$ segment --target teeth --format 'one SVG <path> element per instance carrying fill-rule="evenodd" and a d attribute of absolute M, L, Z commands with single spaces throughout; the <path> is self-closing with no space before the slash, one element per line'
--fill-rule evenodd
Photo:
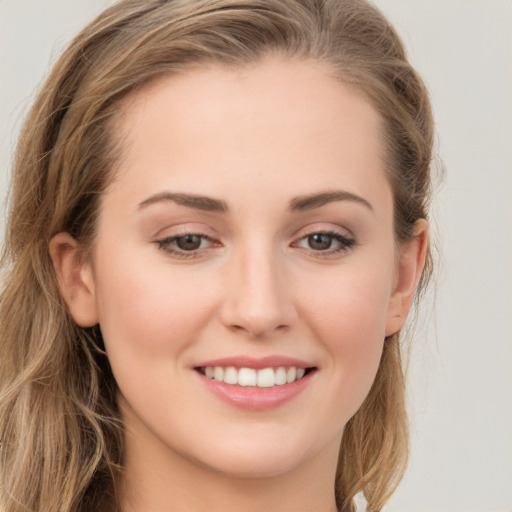
<path fill-rule="evenodd" d="M 238 373 L 235 367 L 227 367 L 224 372 L 224 382 L 228 384 L 237 384 L 238 382 Z"/>
<path fill-rule="evenodd" d="M 288 368 L 286 376 L 287 383 L 290 383 L 295 381 L 296 379 L 297 370 L 295 367 L 291 367 L 289 368 Z"/>
<path fill-rule="evenodd" d="M 272 387 L 276 384 L 275 379 L 275 371 L 271 368 L 266 368 L 258 371 L 257 380 L 257 387 Z"/>
<path fill-rule="evenodd" d="M 294 382 L 305 376 L 305 368 L 290 367 L 266 368 L 258 370 L 247 368 L 224 367 L 216 366 L 214 367 L 204 367 L 200 370 L 207 378 L 233 385 L 248 386 L 252 386 L 265 388 Z"/>
<path fill-rule="evenodd" d="M 285 368 L 284 367 L 280 367 L 276 370 L 275 375 L 275 384 L 278 385 L 282 385 L 287 383 L 287 373 Z"/>
<path fill-rule="evenodd" d="M 241 368 L 238 372 L 238 384 L 241 386 L 257 386 L 257 374 L 256 370 L 248 368 Z"/>
<path fill-rule="evenodd" d="M 223 382 L 224 378 L 224 369 L 221 367 L 214 367 L 214 377 L 213 377 L 216 381 Z"/>

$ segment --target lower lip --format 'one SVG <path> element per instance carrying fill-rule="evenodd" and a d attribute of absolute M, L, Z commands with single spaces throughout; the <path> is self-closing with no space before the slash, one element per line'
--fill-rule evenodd
<path fill-rule="evenodd" d="M 247 386 L 231 385 L 208 378 L 200 373 L 196 372 L 208 389 L 221 399 L 229 404 L 243 409 L 252 410 L 264 410 L 278 407 L 290 401 L 300 393 L 308 386 L 315 371 L 312 371 L 300 379 L 292 383 L 265 388 Z"/>

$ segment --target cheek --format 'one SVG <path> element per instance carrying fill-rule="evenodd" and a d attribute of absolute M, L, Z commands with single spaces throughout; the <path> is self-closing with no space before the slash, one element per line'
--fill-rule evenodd
<path fill-rule="evenodd" d="M 392 286 L 392 262 L 388 264 L 370 265 L 359 264 L 340 268 L 328 273 L 323 279 L 317 275 L 310 278 L 303 278 L 302 282 L 303 290 L 299 293 L 303 297 L 308 297 L 302 308 L 303 315 L 309 319 L 309 323 L 324 334 L 320 338 L 332 340 L 339 333 L 338 341 L 332 348 L 345 345 L 354 349 L 371 342 L 376 338 L 383 340 L 385 336 L 385 327 Z"/>
<path fill-rule="evenodd" d="M 335 396 L 330 398 L 340 405 L 340 413 L 345 414 L 341 422 L 346 422 L 359 408 L 370 389 L 378 369 L 385 337 L 385 328 L 391 287 L 393 263 L 391 257 L 387 263 L 383 262 L 373 265 L 348 266 L 340 269 L 334 277 L 331 273 L 330 279 L 316 280 L 316 284 L 303 282 L 309 290 L 307 303 L 301 308 L 301 314 L 317 340 L 322 343 L 328 356 L 326 366 L 331 375 Z"/>
<path fill-rule="evenodd" d="M 135 417 L 144 423 L 147 418 L 153 418 L 154 425 L 169 425 L 173 423 L 173 410 L 185 411 L 191 406 L 180 384 L 186 377 L 183 363 L 188 349 L 196 343 L 205 325 L 211 317 L 213 300 L 211 290 L 197 288 L 202 285 L 199 279 L 183 269 L 176 270 L 169 265 L 147 265 L 148 258 L 132 250 L 130 258 L 102 260 L 102 266 L 97 271 L 97 303 L 101 329 L 112 370 L 121 393 L 125 398 L 125 406 L 133 407 Z M 173 405 L 172 409 L 163 406 L 162 397 Z M 141 410 L 146 412 L 139 417 Z"/>
<path fill-rule="evenodd" d="M 147 255 L 132 250 L 129 258 L 105 260 L 97 272 L 97 281 L 101 285 L 96 289 L 96 297 L 100 324 L 104 339 L 112 358 L 118 355 L 124 359 L 131 357 L 134 363 L 143 360 L 164 363 L 164 359 L 158 356 L 172 355 L 174 360 L 190 344 L 194 342 L 196 335 L 211 315 L 212 305 L 211 294 L 198 277 L 186 269 L 177 269 L 165 264 L 148 265 Z"/>

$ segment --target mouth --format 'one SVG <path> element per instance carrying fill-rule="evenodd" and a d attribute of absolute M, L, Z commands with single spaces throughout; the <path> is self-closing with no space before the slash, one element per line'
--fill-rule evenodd
<path fill-rule="evenodd" d="M 288 384 L 292 384 L 303 379 L 308 375 L 316 370 L 316 367 L 289 366 L 267 367 L 259 368 L 211 365 L 213 366 L 199 366 L 194 369 L 210 380 L 235 386 L 261 388 L 271 388 Z"/>
<path fill-rule="evenodd" d="M 306 390 L 315 381 L 314 377 L 320 368 L 306 361 L 286 356 L 278 355 L 257 358 L 243 355 L 235 356 L 199 362 L 193 369 L 208 390 L 223 401 L 231 406 L 252 411 L 260 411 L 274 409 L 294 400 Z"/>

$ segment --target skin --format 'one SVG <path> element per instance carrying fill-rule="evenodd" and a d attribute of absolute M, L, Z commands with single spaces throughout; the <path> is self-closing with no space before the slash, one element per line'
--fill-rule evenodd
<path fill-rule="evenodd" d="M 427 238 L 427 224 L 421 220 L 415 226 L 416 239 L 397 249 L 392 228 L 392 192 L 384 174 L 381 122 L 375 110 L 363 96 L 341 84 L 317 63 L 270 58 L 240 71 L 218 66 L 186 71 L 181 75 L 159 80 L 127 100 L 116 127 L 126 144 L 118 175 L 103 195 L 97 235 L 88 262 L 81 262 L 78 244 L 65 232 L 53 238 L 50 249 L 63 294 L 78 325 L 100 324 L 113 372 L 120 388 L 119 402 L 126 429 L 126 473 L 121 498 L 123 511 L 219 510 L 335 511 L 334 480 L 343 427 L 365 399 L 377 371 L 385 337 L 402 328 L 423 265 Z M 306 360 L 317 369 L 304 391 L 282 406 L 261 411 L 244 410 L 223 402 L 209 391 L 193 368 L 201 361 L 236 355 L 259 357 L 276 354 Z M 195 194 L 222 201 L 228 211 L 207 211 L 157 197 L 163 193 Z M 289 209 L 294 198 L 337 190 L 351 194 L 303 209 Z M 191 233 L 205 235 L 199 248 L 184 255 L 170 238 Z M 330 247 L 319 250 L 308 235 L 333 232 L 343 240 L 326 234 Z"/>

